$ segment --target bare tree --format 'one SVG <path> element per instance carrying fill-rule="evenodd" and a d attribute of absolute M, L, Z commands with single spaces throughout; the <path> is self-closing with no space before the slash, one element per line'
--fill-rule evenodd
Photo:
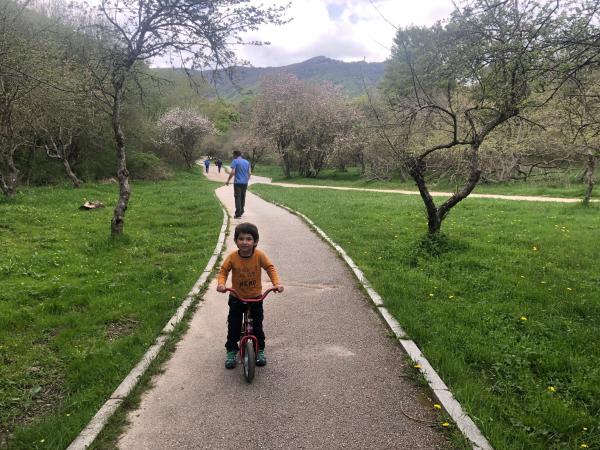
<path fill-rule="evenodd" d="M 187 69 L 203 69 L 209 67 L 228 67 L 234 64 L 235 56 L 230 44 L 243 43 L 241 36 L 244 31 L 257 29 L 259 25 L 269 23 L 281 24 L 285 7 L 257 7 L 249 4 L 249 0 L 102 0 L 99 9 L 104 19 L 98 33 L 112 41 L 112 45 L 102 50 L 100 61 L 94 70 L 100 94 L 109 108 L 116 146 L 117 166 L 117 176 L 119 183 L 119 196 L 111 224 L 111 234 L 119 234 L 123 232 L 125 214 L 131 193 L 126 160 L 125 134 L 122 125 L 122 106 L 127 84 L 132 79 L 138 65 L 153 58 L 169 54 L 173 58 L 177 58 L 179 64 Z"/>
<path fill-rule="evenodd" d="M 79 188 L 84 182 L 76 175 L 71 166 L 70 161 L 77 145 L 73 142 L 74 134 L 74 130 L 61 127 L 59 127 L 55 134 L 47 131 L 46 137 L 46 141 L 44 144 L 48 157 L 60 160 L 64 168 L 66 174 L 73 184 L 75 188 Z"/>
<path fill-rule="evenodd" d="M 375 111 L 382 135 L 399 160 L 407 167 L 420 192 L 428 216 L 428 234 L 433 236 L 439 233 L 442 222 L 450 210 L 471 193 L 480 179 L 479 148 L 497 127 L 515 117 L 525 117 L 528 112 L 547 104 L 566 81 L 574 76 L 579 69 L 598 59 L 598 53 L 591 50 L 595 41 L 589 39 L 598 18 L 598 8 L 575 9 L 575 2 L 539 2 L 534 0 L 491 2 L 485 0 L 459 1 L 449 21 L 429 28 L 412 28 L 398 30 L 385 83 L 386 99 L 389 107 L 386 112 Z M 435 153 L 462 152 L 467 163 L 467 175 L 461 187 L 438 207 L 430 193 L 425 176 L 428 169 L 428 161 Z"/>

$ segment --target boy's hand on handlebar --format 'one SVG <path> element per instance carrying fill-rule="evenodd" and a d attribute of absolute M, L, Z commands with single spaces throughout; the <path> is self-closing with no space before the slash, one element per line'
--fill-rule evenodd
<path fill-rule="evenodd" d="M 284 287 L 281 285 L 277 285 L 273 287 L 278 291 L 276 292 L 279 292 L 280 293 L 284 291 Z"/>
<path fill-rule="evenodd" d="M 219 284 L 216 289 L 217 291 L 222 293 L 226 292 L 226 286 L 224 285 Z"/>

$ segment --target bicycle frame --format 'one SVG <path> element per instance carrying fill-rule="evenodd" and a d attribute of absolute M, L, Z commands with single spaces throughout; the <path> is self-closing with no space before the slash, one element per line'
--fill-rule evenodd
<path fill-rule="evenodd" d="M 247 302 L 245 311 L 243 312 L 242 329 L 242 333 L 239 346 L 240 357 L 243 361 L 245 354 L 245 345 L 248 340 L 251 340 L 256 354 L 258 353 L 258 340 L 253 333 L 253 328 L 251 314 L 251 304 Z"/>
<path fill-rule="evenodd" d="M 258 353 L 258 340 L 253 332 L 251 313 L 251 303 L 261 302 L 266 298 L 269 293 L 278 291 L 276 288 L 271 288 L 265 291 L 259 298 L 249 299 L 242 298 L 234 289 L 227 288 L 226 291 L 231 293 L 240 301 L 246 304 L 246 308 L 243 313 L 242 328 L 242 333 L 239 346 L 240 357 L 242 362 L 245 355 L 245 345 L 248 340 L 251 340 L 256 354 Z"/>

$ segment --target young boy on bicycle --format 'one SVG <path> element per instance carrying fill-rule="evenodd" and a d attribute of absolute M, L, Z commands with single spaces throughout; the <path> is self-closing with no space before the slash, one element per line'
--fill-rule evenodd
<path fill-rule="evenodd" d="M 280 283 L 279 277 L 276 269 L 264 252 L 256 249 L 259 239 L 258 227 L 250 223 L 242 223 L 236 226 L 234 233 L 234 240 L 238 249 L 228 255 L 221 267 L 218 276 L 217 292 L 226 292 L 226 283 L 229 272 L 232 271 L 232 288 L 243 298 L 258 298 L 262 295 L 261 274 L 261 268 L 266 271 L 272 283 L 278 292 L 283 292 L 284 288 Z M 247 306 L 230 293 L 229 299 L 228 332 L 226 346 L 227 352 L 225 366 L 229 370 L 236 366 L 236 355 L 239 349 L 238 344 L 240 338 L 243 312 Z M 265 337 L 262 325 L 263 319 L 263 302 L 251 303 L 251 316 L 253 320 L 253 331 L 258 340 L 259 348 L 256 364 L 260 366 L 266 365 L 265 346 Z"/>

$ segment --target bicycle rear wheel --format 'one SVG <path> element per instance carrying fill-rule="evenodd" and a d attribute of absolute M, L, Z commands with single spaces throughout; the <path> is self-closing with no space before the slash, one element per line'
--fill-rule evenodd
<path fill-rule="evenodd" d="M 251 383 L 254 377 L 255 371 L 256 361 L 256 357 L 254 343 L 252 339 L 248 339 L 244 344 L 244 349 L 242 361 L 244 373 L 245 380 L 249 383 Z"/>

